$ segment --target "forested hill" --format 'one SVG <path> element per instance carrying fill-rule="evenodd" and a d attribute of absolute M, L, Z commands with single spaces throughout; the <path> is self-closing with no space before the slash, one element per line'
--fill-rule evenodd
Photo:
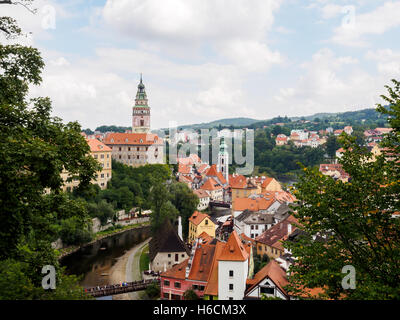
<path fill-rule="evenodd" d="M 188 125 L 179 126 L 179 130 L 190 129 L 205 129 L 216 128 L 220 129 L 225 128 L 242 128 L 246 127 L 255 129 L 256 128 L 260 128 L 278 123 L 292 123 L 304 120 L 321 122 L 327 125 L 337 126 L 348 125 L 363 125 L 374 124 L 381 122 L 385 123 L 387 118 L 387 117 L 379 113 L 373 108 L 341 113 L 318 113 L 313 115 L 300 117 L 293 117 L 281 116 L 265 120 L 258 120 L 250 118 L 233 118 L 216 120 L 212 122 Z M 131 127 L 127 127 L 112 125 L 103 125 L 96 128 L 95 131 L 104 132 L 112 131 L 113 132 L 124 132 Z M 85 131 L 89 134 L 94 132 L 87 128 Z M 155 132 L 166 130 L 166 129 L 152 130 Z"/>

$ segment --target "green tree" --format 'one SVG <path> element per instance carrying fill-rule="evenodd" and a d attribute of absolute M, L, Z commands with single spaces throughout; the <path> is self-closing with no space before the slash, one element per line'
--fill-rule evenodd
<path fill-rule="evenodd" d="M 286 241 L 285 245 L 297 259 L 290 269 L 291 274 L 289 288 L 293 293 L 301 292 L 303 287 L 313 288 L 319 287 L 324 289 L 324 297 L 336 299 L 400 299 L 400 220 L 393 217 L 400 209 L 400 182 L 399 148 L 400 142 L 400 82 L 394 81 L 394 88 L 387 87 L 390 95 L 382 97 L 390 103 L 389 107 L 378 106 L 377 110 L 390 115 L 389 122 L 393 129 L 392 134 L 382 142 L 388 150 L 374 162 L 369 160 L 372 156 L 365 147 L 358 146 L 354 137 L 343 136 L 341 140 L 346 151 L 339 161 L 352 180 L 347 184 L 323 175 L 316 170 L 307 170 L 297 185 L 295 193 L 299 205 L 295 214 L 299 221 L 299 227 L 306 232 L 296 241 Z M 356 272 L 356 288 L 345 290 L 342 286 L 343 273 L 342 268 L 347 265 L 352 265 Z M 319 236 L 318 240 L 312 236 Z"/>
<path fill-rule="evenodd" d="M 332 135 L 330 136 L 329 136 L 325 145 L 326 151 L 328 155 L 331 159 L 334 159 L 336 156 L 336 152 L 340 147 L 340 145 L 336 137 L 337 136 Z"/>
<path fill-rule="evenodd" d="M 43 298 L 44 291 L 41 287 L 41 267 L 51 263 L 58 271 L 57 284 L 61 283 L 62 273 L 57 260 L 57 252 L 49 245 L 59 229 L 59 221 L 75 216 L 84 221 L 88 215 L 84 206 L 62 196 L 61 188 L 63 181 L 60 174 L 64 169 L 71 173 L 70 179 L 78 179 L 80 191 L 87 188 L 95 172 L 101 168 L 89 154 L 89 147 L 80 133 L 82 129 L 77 122 L 63 123 L 59 118 L 51 116 L 51 103 L 49 98 L 40 98 L 28 99 L 28 90 L 30 86 L 40 84 L 44 63 L 37 49 L 16 44 L 10 45 L 0 44 L 0 183 L 2 187 L 0 193 L 0 261 L 3 267 L 9 265 L 26 285 L 27 294 L 21 294 L 20 298 Z M 9 37 L 16 38 L 22 34 L 15 20 L 8 17 L 0 17 L 0 31 Z M 7 297 L 9 290 L 6 283 L 0 282 L 0 296 Z M 53 296 L 58 292 L 58 297 L 71 298 L 67 289 L 61 296 L 61 291 L 56 290 L 46 296 Z M 51 195 L 45 195 L 47 190 Z M 66 276 L 66 279 L 75 280 Z"/>
<path fill-rule="evenodd" d="M 194 212 L 196 210 L 199 203 L 199 199 L 187 185 L 183 183 L 172 183 L 169 188 L 169 198 L 171 202 L 178 211 L 180 216 L 182 217 L 182 229 L 183 237 L 185 240 L 188 234 L 189 222 L 188 222 L 190 217 Z"/>

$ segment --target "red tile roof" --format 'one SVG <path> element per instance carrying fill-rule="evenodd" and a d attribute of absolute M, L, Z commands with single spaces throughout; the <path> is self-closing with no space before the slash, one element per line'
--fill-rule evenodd
<path fill-rule="evenodd" d="M 229 261 L 244 261 L 248 259 L 249 255 L 244 245 L 237 234 L 234 230 L 229 237 L 227 242 L 226 242 L 224 247 L 218 260 Z"/>
<path fill-rule="evenodd" d="M 184 280 L 186 275 L 186 268 L 188 264 L 189 258 L 179 264 L 175 265 L 170 269 L 160 274 L 161 277 L 165 277 L 177 279 Z"/>
<path fill-rule="evenodd" d="M 103 140 L 105 144 L 110 145 L 152 145 L 154 144 L 159 145 L 163 143 L 163 140 L 155 134 L 137 133 L 109 133 Z"/>
<path fill-rule="evenodd" d="M 283 294 L 287 295 L 287 293 L 283 286 L 289 285 L 288 284 L 286 273 L 279 265 L 275 260 L 272 260 L 258 272 L 250 282 L 251 286 L 246 290 L 246 293 L 250 293 L 260 282 L 266 278 L 268 278 L 273 281 L 276 286 L 281 290 Z"/>
<path fill-rule="evenodd" d="M 218 261 L 224 247 L 225 247 L 225 243 L 218 241 L 216 245 L 213 262 L 212 263 L 211 270 L 209 274 L 209 278 L 207 280 L 207 284 L 205 289 L 204 294 L 208 295 L 217 296 L 218 294 Z"/>
<path fill-rule="evenodd" d="M 87 142 L 90 148 L 91 152 L 111 152 L 112 150 L 108 146 L 96 139 L 86 139 Z"/>
<path fill-rule="evenodd" d="M 275 201 L 274 197 L 267 199 L 263 197 L 259 197 L 254 199 L 248 198 L 236 198 L 234 201 L 233 206 L 233 210 L 236 211 L 242 211 L 246 210 L 255 211 L 265 210 L 269 208 Z"/>
<path fill-rule="evenodd" d="M 191 280 L 203 281 L 206 282 L 210 274 L 211 269 L 216 245 L 205 244 L 201 244 L 196 250 L 193 258 L 191 267 L 188 279 Z"/>
<path fill-rule="evenodd" d="M 187 165 L 180 163 L 178 165 L 178 173 L 183 174 L 190 174 L 191 172 L 191 168 L 193 168 L 189 165 Z"/>
<path fill-rule="evenodd" d="M 205 190 L 209 190 L 210 191 L 215 190 L 222 189 L 222 186 L 216 182 L 213 178 L 209 178 L 201 187 L 201 189 Z"/>
<path fill-rule="evenodd" d="M 200 189 L 196 189 L 198 190 L 194 190 L 193 193 L 197 195 L 200 198 L 206 198 L 211 196 L 208 194 L 206 190 Z"/>
<path fill-rule="evenodd" d="M 189 219 L 189 221 L 193 223 L 195 225 L 199 225 L 205 218 L 209 218 L 211 222 L 211 220 L 208 214 L 202 213 L 198 211 L 195 211 Z"/>
<path fill-rule="evenodd" d="M 208 170 L 206 174 L 206 176 L 211 177 L 217 177 L 221 183 L 223 185 L 227 183 L 226 179 L 223 177 L 222 173 L 217 171 L 217 168 L 215 164 L 213 164 Z"/>
<path fill-rule="evenodd" d="M 283 249 L 280 242 L 278 242 L 288 235 L 288 226 L 290 223 L 292 227 L 291 229 L 292 233 L 296 228 L 295 224 L 299 224 L 298 223 L 297 219 L 291 216 L 281 221 L 267 230 L 263 232 L 260 236 L 256 237 L 256 241 L 269 246 L 273 246 L 279 249 Z"/>

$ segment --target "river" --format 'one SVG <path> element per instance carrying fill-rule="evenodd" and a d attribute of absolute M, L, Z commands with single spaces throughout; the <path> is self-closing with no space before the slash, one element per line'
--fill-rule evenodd
<path fill-rule="evenodd" d="M 60 262 L 62 266 L 65 266 L 68 274 L 83 275 L 80 285 L 84 287 L 90 287 L 111 284 L 109 275 L 111 267 L 115 264 L 118 258 L 122 256 L 128 251 L 136 245 L 144 241 L 150 237 L 150 227 L 146 226 L 140 228 L 128 230 L 122 233 L 114 235 L 83 247 L 73 253 L 62 258 Z"/>

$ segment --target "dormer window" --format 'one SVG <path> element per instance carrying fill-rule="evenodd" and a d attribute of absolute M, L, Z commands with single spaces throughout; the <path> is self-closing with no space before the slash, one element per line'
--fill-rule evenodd
<path fill-rule="evenodd" d="M 113 137 L 111 140 L 111 143 L 115 142 L 114 141 Z"/>

